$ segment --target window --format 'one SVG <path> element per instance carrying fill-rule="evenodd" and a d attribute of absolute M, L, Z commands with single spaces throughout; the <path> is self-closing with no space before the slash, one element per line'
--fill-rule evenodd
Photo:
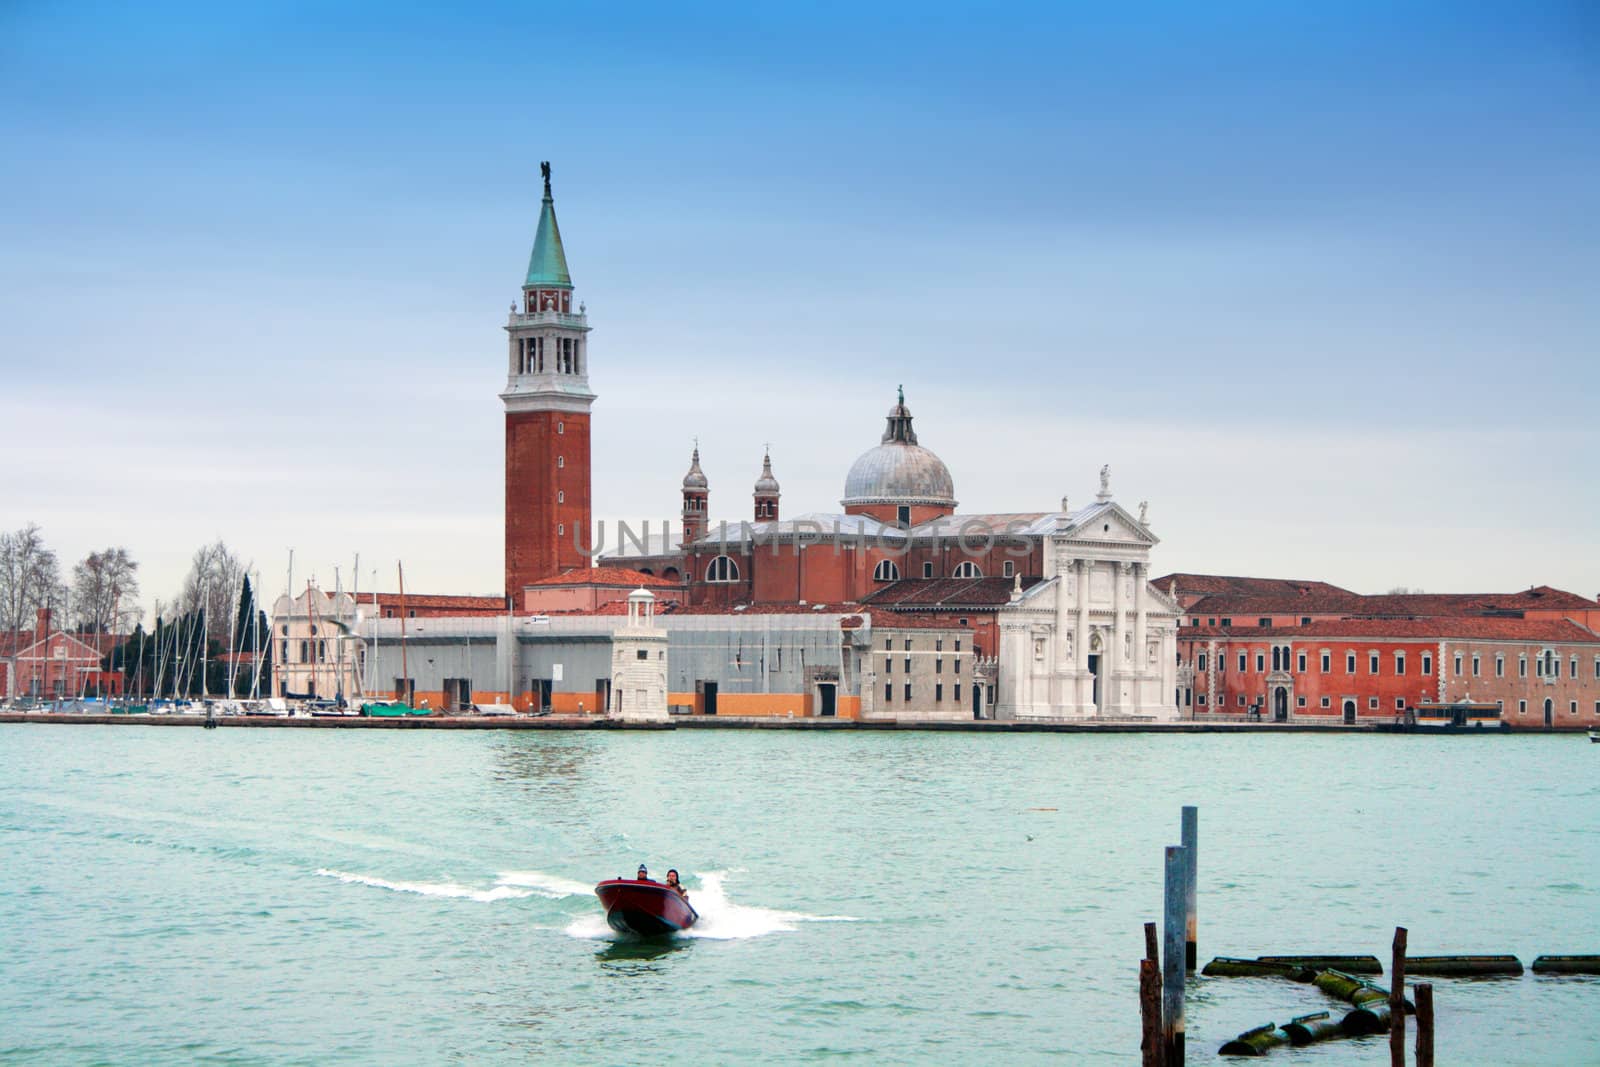
<path fill-rule="evenodd" d="M 923 562 L 923 579 L 930 579 L 934 577 L 934 566 L 932 562 Z"/>
<path fill-rule="evenodd" d="M 564 503 L 564 490 L 558 490 L 558 504 Z"/>
<path fill-rule="evenodd" d="M 1600 657 L 1596 657 L 1594 664 L 1594 672 L 1596 680 L 1600 680 Z"/>
<path fill-rule="evenodd" d="M 1518 656 L 1518 678 L 1527 678 L 1527 657 L 1525 653 Z M 1597 660 L 1597 677 L 1600 677 L 1600 660 Z"/>
<path fill-rule="evenodd" d="M 884 662 L 884 674 L 892 674 L 892 657 L 886 655 Z"/>
<path fill-rule="evenodd" d="M 1369 698 L 1369 709 L 1376 710 L 1379 706 L 1379 702 L 1378 698 L 1374 696 Z"/>
<path fill-rule="evenodd" d="M 1013 561 L 1008 560 L 1003 562 L 1003 577 L 1010 578 L 1014 577 L 1015 570 Z"/>
<path fill-rule="evenodd" d="M 936 669 L 935 674 L 942 674 L 942 665 L 943 661 L 942 658 L 938 658 L 935 662 Z"/>
<path fill-rule="evenodd" d="M 962 561 L 955 569 L 952 573 L 954 578 L 981 578 L 982 574 L 978 567 L 972 561 Z"/>
<path fill-rule="evenodd" d="M 1378 653 L 1369 653 L 1369 674 L 1376 675 L 1380 673 L 1380 666 L 1379 662 L 1380 658 Z"/>
<path fill-rule="evenodd" d="M 1346 654 L 1346 673 L 1352 675 L 1356 673 L 1356 655 L 1352 652 Z"/>
<path fill-rule="evenodd" d="M 935 651 L 943 651 L 943 645 L 944 643 L 942 638 L 936 638 L 935 643 Z"/>
<path fill-rule="evenodd" d="M 1431 675 L 1432 671 L 1432 655 L 1424 652 L 1421 656 L 1421 675 L 1426 676 Z"/>
<path fill-rule="evenodd" d="M 648 660 L 648 651 L 644 649 L 641 649 L 636 651 L 636 658 L 639 660 Z"/>
<path fill-rule="evenodd" d="M 1331 668 L 1331 657 L 1329 652 L 1325 650 L 1320 653 L 1320 666 L 1321 672 L 1325 674 L 1330 672 Z"/>
<path fill-rule="evenodd" d="M 957 636 L 954 640 L 954 651 L 958 653 L 961 651 L 961 638 Z"/>
<path fill-rule="evenodd" d="M 1454 675 L 1458 677 L 1462 675 L 1463 671 L 1463 658 L 1462 654 L 1458 652 L 1453 656 L 1453 667 Z"/>
<path fill-rule="evenodd" d="M 1405 703 L 1403 698 L 1396 698 L 1395 702 L 1396 710 L 1399 711 L 1403 711 L 1405 707 Z"/>
<path fill-rule="evenodd" d="M 1197 702 L 1199 706 L 1206 706 L 1207 700 L 1207 694 L 1202 693 L 1197 696 Z"/>
<path fill-rule="evenodd" d="M 1243 707 L 1246 705 L 1246 700 L 1245 696 L 1241 692 L 1238 696 L 1237 700 L 1238 706 Z"/>
<path fill-rule="evenodd" d="M 1578 715 L 1578 709 L 1577 700 L 1570 701 L 1570 715 Z"/>
<path fill-rule="evenodd" d="M 1525 716 L 1527 713 L 1527 701 L 1525 700 L 1519 700 L 1518 705 L 1518 713 Z"/>
<path fill-rule="evenodd" d="M 1404 652 L 1395 652 L 1395 675 L 1402 676 L 1406 674 L 1406 660 Z"/>
<path fill-rule="evenodd" d="M 1255 668 L 1258 673 L 1265 671 L 1265 656 L 1262 652 L 1257 652 L 1255 658 Z"/>
<path fill-rule="evenodd" d="M 935 689 L 935 703 L 943 701 L 943 684 L 936 684 Z"/>
<path fill-rule="evenodd" d="M 1245 653 L 1238 653 L 1238 670 L 1244 673 L 1247 669 L 1247 657 Z"/>
<path fill-rule="evenodd" d="M 1307 669 L 1307 660 L 1306 653 L 1300 651 L 1296 658 L 1296 669 L 1298 673 L 1305 673 Z"/>
<path fill-rule="evenodd" d="M 953 662 L 953 673 L 957 675 L 961 674 L 961 660 L 958 655 Z"/>
<path fill-rule="evenodd" d="M 558 469 L 564 469 L 564 456 L 558 456 L 558 460 L 557 465 Z"/>
<path fill-rule="evenodd" d="M 740 573 L 736 561 L 725 555 L 719 555 L 710 561 L 706 573 L 706 581 L 713 583 L 733 582 L 739 580 Z"/>
<path fill-rule="evenodd" d="M 897 524 L 909 527 L 910 523 L 911 511 L 910 507 L 905 505 L 901 505 L 897 507 Z"/>
<path fill-rule="evenodd" d="M 305 640 L 300 640 L 299 659 L 300 662 L 309 662 L 310 658 L 309 651 L 309 641 Z"/>
<path fill-rule="evenodd" d="M 1570 658 L 1570 666 L 1569 677 L 1575 680 L 1578 676 L 1578 665 L 1577 658 L 1575 655 Z"/>
<path fill-rule="evenodd" d="M 959 703 L 961 699 L 961 687 L 960 683 L 956 683 L 953 687 L 953 701 Z"/>
<path fill-rule="evenodd" d="M 1305 626 L 1310 625 L 1311 621 L 1311 617 L 1300 617 L 1300 625 Z"/>
<path fill-rule="evenodd" d="M 1199 671 L 1203 672 L 1207 670 L 1207 654 L 1202 652 L 1198 654 L 1197 661 L 1197 667 Z"/>
<path fill-rule="evenodd" d="M 558 536 L 564 536 L 564 523 L 558 525 Z"/>
<path fill-rule="evenodd" d="M 564 435 L 564 421 L 558 421 L 557 426 L 557 433 Z"/>
<path fill-rule="evenodd" d="M 1320 700 L 1320 706 L 1323 708 L 1327 708 L 1331 707 L 1331 702 L 1329 696 L 1323 696 Z"/>
<path fill-rule="evenodd" d="M 1228 627 L 1232 626 L 1233 622 L 1231 618 L 1225 617 L 1221 621 L 1221 626 Z"/>
<path fill-rule="evenodd" d="M 1480 657 L 1477 653 L 1472 656 L 1472 676 L 1476 677 L 1480 676 Z"/>
<path fill-rule="evenodd" d="M 912 700 L 912 686 L 909 682 L 904 685 L 904 699 L 908 702 Z"/>
<path fill-rule="evenodd" d="M 1297 697 L 1297 707 L 1303 707 L 1307 706 L 1307 698 L 1302 695 Z"/>
<path fill-rule="evenodd" d="M 1258 626 L 1263 628 L 1270 627 L 1271 623 L 1270 617 L 1260 617 L 1258 620 Z"/>
<path fill-rule="evenodd" d="M 885 582 L 898 580 L 900 575 L 897 565 L 891 560 L 884 559 L 876 565 L 873 575 L 875 581 Z"/>
<path fill-rule="evenodd" d="M 886 683 L 885 686 L 884 698 L 886 703 L 892 702 L 893 687 L 892 683 Z"/>
<path fill-rule="evenodd" d="M 909 652 L 912 648 L 912 640 L 910 637 L 906 637 L 903 642 L 903 649 Z"/>
<path fill-rule="evenodd" d="M 892 637 L 885 637 L 885 651 L 892 651 Z"/>
<path fill-rule="evenodd" d="M 911 662 L 912 662 L 910 657 L 906 657 L 904 660 L 904 669 L 906 673 L 910 673 L 911 669 Z"/>
<path fill-rule="evenodd" d="M 1495 656 L 1495 677 L 1499 678 L 1504 676 L 1504 657 L 1502 653 Z"/>

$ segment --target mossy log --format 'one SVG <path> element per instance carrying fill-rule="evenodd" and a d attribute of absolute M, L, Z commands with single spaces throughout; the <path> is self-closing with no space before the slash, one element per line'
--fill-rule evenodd
<path fill-rule="evenodd" d="M 1366 979 L 1340 971 L 1331 969 L 1320 972 L 1313 980 L 1313 984 L 1330 995 L 1359 1007 L 1372 1003 L 1389 1001 L 1390 991 Z M 1414 1006 L 1406 1000 L 1406 1010 L 1414 1013 Z"/>
<path fill-rule="evenodd" d="M 1524 974 L 1524 967 L 1515 955 L 1469 955 L 1414 957 L 1408 955 L 1406 961 L 1407 974 L 1418 976 L 1512 976 Z"/>
<path fill-rule="evenodd" d="M 1356 1036 L 1385 1033 L 1390 1030 L 1392 1017 L 1389 1005 L 1384 1002 L 1372 1002 L 1346 1014 L 1340 1024 L 1344 1033 L 1351 1036 Z"/>
<path fill-rule="evenodd" d="M 1307 967 L 1317 971 L 1336 969 L 1348 974 L 1367 975 L 1383 975 L 1383 967 L 1377 957 L 1369 955 L 1269 955 L 1258 957 L 1259 961 L 1265 963 L 1285 963 Z"/>
<path fill-rule="evenodd" d="M 1218 1054 L 1255 1057 L 1264 1056 L 1272 1048 L 1289 1043 L 1289 1035 L 1274 1023 L 1270 1022 L 1262 1026 L 1242 1033 L 1221 1047 Z"/>
<path fill-rule="evenodd" d="M 1314 970 L 1300 965 L 1268 962 L 1256 959 L 1216 957 L 1201 970 L 1202 975 L 1214 977 L 1281 977 L 1300 982 L 1310 982 L 1315 974 Z"/>
<path fill-rule="evenodd" d="M 1331 1020 L 1329 1012 L 1324 1011 L 1297 1017 L 1283 1027 L 1293 1046 L 1301 1046 L 1332 1038 L 1345 1036 L 1340 1020 Z"/>
<path fill-rule="evenodd" d="M 1541 955 L 1532 962 L 1531 969 L 1535 974 L 1559 974 L 1600 975 L 1600 955 Z"/>

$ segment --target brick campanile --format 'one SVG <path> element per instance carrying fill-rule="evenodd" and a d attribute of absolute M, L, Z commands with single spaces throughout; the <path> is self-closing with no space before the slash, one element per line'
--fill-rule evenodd
<path fill-rule="evenodd" d="M 508 382 L 501 396 L 506 409 L 505 498 L 505 590 L 514 611 L 521 609 L 523 588 L 531 582 L 575 568 L 587 568 L 592 563 L 582 549 L 591 546 L 590 410 L 595 397 L 588 384 L 587 318 L 582 305 L 572 310 L 573 291 L 551 195 L 549 163 L 543 163 L 544 193 L 537 231 L 519 306 L 513 305 L 506 328 L 509 338 Z"/>

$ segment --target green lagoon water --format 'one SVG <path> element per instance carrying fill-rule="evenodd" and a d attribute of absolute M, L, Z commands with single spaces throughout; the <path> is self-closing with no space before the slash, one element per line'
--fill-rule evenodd
<path fill-rule="evenodd" d="M 1200 953 L 1387 952 L 1394 925 L 1408 925 L 1414 954 L 1600 952 L 1600 750 L 1580 737 L 1004 735 L 695 730 L 666 733 L 373 731 L 0 725 L 0 1061 L 27 1063 L 735 1063 L 853 1058 L 861 1062 L 1136 1063 L 1142 923 L 1160 917 L 1162 847 L 1177 840 L 1180 803 L 1201 806 Z M 1447 1064 L 1600 1064 L 1600 979 L 1436 980 L 1439 1062 Z M 590 887 L 641 862 L 681 869 L 704 918 L 693 935 L 657 945 L 624 942 L 606 931 Z M 1333 1005 L 1314 989 L 1267 979 L 1198 979 L 1189 991 L 1190 1062 L 1206 1062 L 1233 1032 Z M 1274 1052 L 1282 1063 L 1387 1064 L 1385 1038 Z"/>

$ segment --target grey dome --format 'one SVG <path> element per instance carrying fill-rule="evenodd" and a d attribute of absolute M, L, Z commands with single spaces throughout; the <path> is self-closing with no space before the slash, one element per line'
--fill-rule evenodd
<path fill-rule="evenodd" d="M 708 488 L 708 481 L 700 466 L 700 459 L 697 445 L 693 452 L 691 466 L 682 482 L 682 488 L 687 490 Z"/>
<path fill-rule="evenodd" d="M 947 467 L 934 453 L 917 445 L 897 441 L 879 445 L 860 456 L 850 468 L 845 485 L 843 505 L 879 503 L 939 505 L 954 507 L 953 482 Z"/>
<path fill-rule="evenodd" d="M 879 445 L 860 456 L 852 466 L 847 476 L 842 504 L 846 506 L 877 503 L 914 504 L 954 507 L 953 481 L 947 467 L 935 454 L 919 445 L 912 424 L 912 416 L 905 404 L 902 390 L 898 402 L 888 413 L 887 426 Z"/>
<path fill-rule="evenodd" d="M 770 454 L 765 454 L 763 462 L 763 469 L 754 486 L 754 494 L 759 495 L 778 495 L 780 491 L 780 486 L 773 474 L 771 467 Z"/>

